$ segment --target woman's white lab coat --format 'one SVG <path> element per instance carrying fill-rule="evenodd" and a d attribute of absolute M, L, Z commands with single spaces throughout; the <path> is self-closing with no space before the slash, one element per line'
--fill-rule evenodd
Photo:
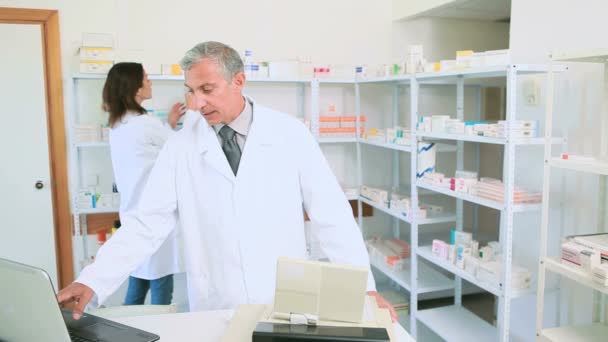
<path fill-rule="evenodd" d="M 139 115 L 135 113 L 128 112 L 110 131 L 109 139 L 111 152 L 111 156 L 116 185 L 121 195 L 120 210 L 120 219 L 132 214 L 139 202 L 153 166 L 161 149 L 172 131 L 168 125 L 164 125 L 160 120 L 147 114 Z M 171 274 L 183 272 L 179 255 L 180 249 L 176 237 L 177 229 L 170 236 L 155 253 L 144 261 L 131 275 L 138 278 L 150 280 L 157 279 Z"/>
<path fill-rule="evenodd" d="M 277 257 L 307 258 L 303 213 L 303 206 L 312 220 L 312 232 L 318 238 L 325 253 L 334 262 L 369 267 L 369 260 L 361 234 L 348 203 L 317 143 L 304 125 L 288 115 L 271 110 L 254 102 L 252 124 L 243 151 L 237 177 L 233 174 L 212 127 L 200 118 L 169 138 L 158 158 L 136 214 L 124 219 L 123 225 L 128 227 L 111 239 L 100 249 L 95 263 L 85 269 L 77 281 L 93 288 L 101 303 L 114 291 L 138 263 L 157 248 L 172 231 L 178 212 L 183 238 L 190 310 L 234 308 L 242 303 L 271 303 L 274 295 Z M 368 290 L 375 290 L 373 276 L 369 273 Z"/>

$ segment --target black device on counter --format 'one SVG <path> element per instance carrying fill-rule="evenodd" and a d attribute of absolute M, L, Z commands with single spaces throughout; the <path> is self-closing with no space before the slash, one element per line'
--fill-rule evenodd
<path fill-rule="evenodd" d="M 252 342 L 286 342 L 325 341 L 360 342 L 390 342 L 388 334 L 385 328 L 346 327 L 328 326 L 313 326 L 269 323 L 261 322 L 257 324 L 252 336 Z"/>

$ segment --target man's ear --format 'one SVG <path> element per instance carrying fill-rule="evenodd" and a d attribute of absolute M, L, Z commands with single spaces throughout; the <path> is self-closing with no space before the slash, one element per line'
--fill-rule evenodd
<path fill-rule="evenodd" d="M 235 86 L 240 90 L 245 86 L 246 78 L 244 72 L 237 72 L 239 73 L 235 74 L 232 81 Z"/>

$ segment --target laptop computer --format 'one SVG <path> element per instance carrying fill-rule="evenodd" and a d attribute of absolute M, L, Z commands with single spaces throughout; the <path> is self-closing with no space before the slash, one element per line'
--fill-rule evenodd
<path fill-rule="evenodd" d="M 49 275 L 41 269 L 0 258 L 0 342 L 18 342 L 51 341 L 56 342 L 85 341 L 142 342 L 151 342 L 159 340 L 159 336 L 105 319 L 85 313 L 79 321 L 72 319 L 71 310 L 59 308 Z"/>

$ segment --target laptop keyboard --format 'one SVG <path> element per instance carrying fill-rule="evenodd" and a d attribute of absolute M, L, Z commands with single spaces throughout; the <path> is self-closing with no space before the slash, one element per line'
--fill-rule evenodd
<path fill-rule="evenodd" d="M 95 340 L 92 340 L 75 335 L 73 332 L 69 331 L 69 334 L 72 342 L 95 342 Z"/>

